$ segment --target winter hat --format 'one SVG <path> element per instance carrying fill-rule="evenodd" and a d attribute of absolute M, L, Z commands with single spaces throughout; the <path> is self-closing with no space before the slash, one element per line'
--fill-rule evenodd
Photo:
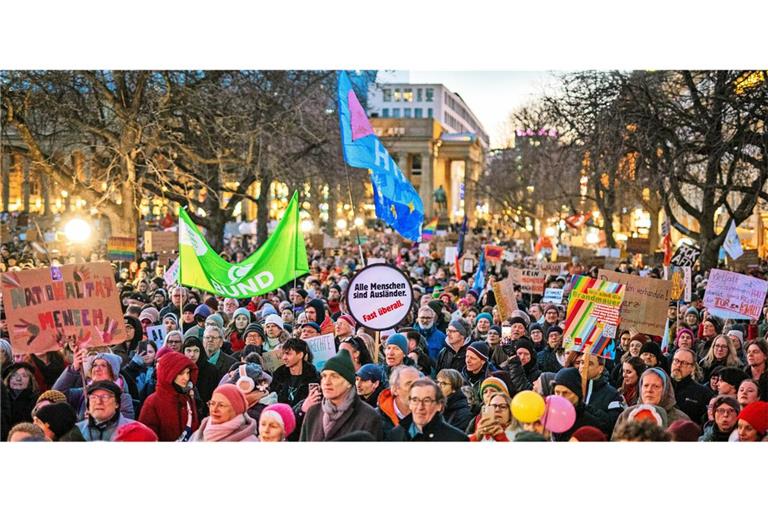
<path fill-rule="evenodd" d="M 266 407 L 261 413 L 261 417 L 270 417 L 278 421 L 282 425 L 284 433 L 284 437 L 288 437 L 295 429 L 296 425 L 296 421 L 294 413 L 292 409 L 289 405 L 282 403 L 276 403 Z"/>
<path fill-rule="evenodd" d="M 475 298 L 476 302 L 479 297 L 479 292 L 473 289 L 470 289 L 467 293 L 467 295 L 471 295 Z"/>
<path fill-rule="evenodd" d="M 178 326 L 179 322 L 178 318 L 176 314 L 172 312 L 169 312 L 164 315 L 163 315 L 162 319 L 164 322 L 165 318 L 167 318 L 169 317 L 173 319 L 174 323 Z"/>
<path fill-rule="evenodd" d="M 160 360 L 163 356 L 167 355 L 168 353 L 175 352 L 175 351 L 166 345 L 164 345 L 157 351 L 156 356 L 156 360 Z"/>
<path fill-rule="evenodd" d="M 271 385 L 273 377 L 263 370 L 262 366 L 256 363 L 237 363 L 233 364 L 229 370 L 230 372 L 235 371 L 234 375 L 229 379 L 228 383 L 235 385 L 240 378 L 240 367 L 245 365 L 245 372 L 248 377 L 253 380 L 255 384 L 266 381 L 267 385 Z"/>
<path fill-rule="evenodd" d="M 163 288 L 156 288 L 153 293 L 153 297 L 158 294 L 162 295 L 165 300 L 168 300 L 168 295 L 167 291 Z"/>
<path fill-rule="evenodd" d="M 293 305 L 288 301 L 283 301 L 279 304 L 279 309 L 281 313 L 285 309 L 293 311 Z"/>
<path fill-rule="evenodd" d="M 563 329 L 558 325 L 552 325 L 547 331 L 547 339 L 551 333 L 555 332 L 561 334 L 563 334 Z"/>
<path fill-rule="evenodd" d="M 224 327 L 224 320 L 222 316 L 218 313 L 214 313 L 205 318 L 206 322 L 211 321 L 215 322 L 222 330 Z"/>
<path fill-rule="evenodd" d="M 450 322 L 449 326 L 452 327 L 458 331 L 462 336 L 466 338 L 468 334 L 468 330 L 466 324 L 462 321 L 458 319 L 457 319 Z"/>
<path fill-rule="evenodd" d="M 743 346 L 744 340 L 744 335 L 742 331 L 737 329 L 732 329 L 727 332 L 727 336 L 731 337 L 735 337 L 739 339 L 740 342 Z"/>
<path fill-rule="evenodd" d="M 497 377 L 491 376 L 482 381 L 480 388 L 480 396 L 482 397 L 484 393 L 485 389 L 490 387 L 507 396 L 508 397 L 510 396 L 508 386 L 501 379 Z"/>
<path fill-rule="evenodd" d="M 764 436 L 768 430 L 768 402 L 762 401 L 759 401 L 748 404 L 739 414 L 737 418 L 748 423 L 757 431 L 759 436 Z"/>
<path fill-rule="evenodd" d="M 509 323 L 510 321 L 510 326 L 517 324 L 522 324 L 525 329 L 527 330 L 527 322 L 522 318 L 518 316 L 510 318 Z"/>
<path fill-rule="evenodd" d="M 398 347 L 404 354 L 408 354 L 408 343 L 407 338 L 402 334 L 398 333 L 391 336 L 387 339 L 387 345 L 394 345 Z"/>
<path fill-rule="evenodd" d="M 284 323 L 283 319 L 279 316 L 275 314 L 271 314 L 266 317 L 264 321 L 265 328 L 267 324 L 273 324 L 279 327 L 281 330 L 284 329 Z"/>
<path fill-rule="evenodd" d="M 200 329 L 196 328 L 190 328 L 183 336 L 183 348 L 187 346 L 187 340 L 196 340 L 200 341 L 201 336 Z"/>
<path fill-rule="evenodd" d="M 478 314 L 475 320 L 475 325 L 477 325 L 478 321 L 483 318 L 487 320 L 492 324 L 493 322 L 492 316 L 489 313 L 486 312 Z"/>
<path fill-rule="evenodd" d="M 330 370 L 334 371 L 340 375 L 354 387 L 355 385 L 355 372 L 353 363 L 348 351 L 344 349 L 340 349 L 336 355 L 326 361 L 323 370 Z"/>
<path fill-rule="evenodd" d="M 99 359 L 103 360 L 109 364 L 112 374 L 112 378 L 115 379 L 119 377 L 122 361 L 119 355 L 114 354 L 107 352 L 99 353 L 86 359 L 84 366 L 85 374 L 89 376 L 94 362 Z"/>
<path fill-rule="evenodd" d="M 260 309 L 262 315 L 266 317 L 266 316 L 274 314 L 276 315 L 277 311 L 271 303 L 267 303 L 261 308 Z"/>
<path fill-rule="evenodd" d="M 467 351 L 473 353 L 481 359 L 486 362 L 489 360 L 489 354 L 490 350 L 486 342 L 478 341 L 470 344 Z"/>
<path fill-rule="evenodd" d="M 442 313 L 444 306 L 445 306 L 443 302 L 439 300 L 433 300 L 429 302 L 428 301 L 427 306 L 430 307 L 435 313 L 437 318 L 439 318 Z"/>
<path fill-rule="evenodd" d="M 667 393 L 667 389 L 670 384 L 670 378 L 664 370 L 659 367 L 652 367 L 646 369 L 641 375 L 639 379 L 638 386 L 640 388 L 642 388 L 642 383 L 645 376 L 654 373 L 661 379 L 663 383 L 663 387 L 662 396 Z"/>
<path fill-rule="evenodd" d="M 538 331 L 542 333 L 543 335 L 543 327 L 538 323 L 535 322 L 530 325 L 528 331 L 530 335 L 534 331 Z"/>
<path fill-rule="evenodd" d="M 650 341 L 646 341 L 643 345 L 640 352 L 640 356 L 644 353 L 650 353 L 654 355 L 657 360 L 657 364 L 661 364 L 664 357 L 662 353 L 661 348 L 657 343 Z"/>
<path fill-rule="evenodd" d="M 742 381 L 749 378 L 747 374 L 740 369 L 731 367 L 722 367 L 717 373 L 719 376 L 721 381 L 724 381 L 732 386 L 737 389 L 738 389 Z"/>
<path fill-rule="evenodd" d="M 492 325 L 490 329 L 489 328 L 489 332 L 492 331 L 496 332 L 499 336 L 500 334 L 501 336 L 502 330 L 501 326 L 496 325 Z"/>
<path fill-rule="evenodd" d="M 603 432 L 596 428 L 591 426 L 583 426 L 574 431 L 571 436 L 571 440 L 575 439 L 574 438 L 580 442 L 604 442 L 608 441 L 607 437 Z"/>
<path fill-rule="evenodd" d="M 325 319 L 325 305 L 323 301 L 319 299 L 314 299 L 309 301 L 306 307 L 311 307 L 316 310 L 317 323 L 322 324 Z"/>
<path fill-rule="evenodd" d="M 692 314 L 696 315 L 697 319 L 699 319 L 699 311 L 694 307 L 690 307 L 686 310 L 685 315 Z"/>
<path fill-rule="evenodd" d="M 142 310 L 139 316 L 139 320 L 140 322 L 145 319 L 149 319 L 152 324 L 157 324 L 159 317 L 159 313 L 157 309 L 153 307 L 147 307 Z"/>
<path fill-rule="evenodd" d="M 236 415 L 244 414 L 248 408 L 247 399 L 241 390 L 233 384 L 227 383 L 218 386 L 213 392 L 213 394 L 220 393 L 228 400 L 235 411 Z"/>
<path fill-rule="evenodd" d="M 342 320 L 346 322 L 348 324 L 354 329 L 356 328 L 357 324 L 356 322 L 351 315 L 347 314 L 342 314 L 337 320 L 337 321 Z"/>
<path fill-rule="evenodd" d="M 194 309 L 194 313 L 195 317 L 199 316 L 205 319 L 210 315 L 211 315 L 211 309 L 205 304 L 200 304 Z"/>
<path fill-rule="evenodd" d="M 242 308 L 237 308 L 234 312 L 232 318 L 233 322 L 237 317 L 237 316 L 242 315 L 246 317 L 249 323 L 251 322 L 251 314 L 249 310 L 247 308 L 241 307 Z"/>
<path fill-rule="evenodd" d="M 530 353 L 532 360 L 536 359 L 537 352 L 534 345 L 532 341 L 526 337 L 520 337 L 515 344 L 515 352 L 521 348 L 526 350 Z"/>
<path fill-rule="evenodd" d="M 305 299 L 307 298 L 308 294 L 307 290 L 303 289 L 304 288 L 300 288 L 296 290 L 296 293 L 300 295 Z"/>
<path fill-rule="evenodd" d="M 364 365 L 358 370 L 356 374 L 361 380 L 366 381 L 372 381 L 381 382 L 382 380 L 381 368 L 377 364 L 369 363 Z"/>
<path fill-rule="evenodd" d="M 630 339 L 630 343 L 632 341 L 639 341 L 645 345 L 649 341 L 647 336 L 645 334 L 639 333 L 635 333 L 637 334 L 632 335 Z"/>
<path fill-rule="evenodd" d="M 563 368 L 558 371 L 553 382 L 553 390 L 556 385 L 560 385 L 564 386 L 577 395 L 580 401 L 583 399 L 581 381 L 581 376 L 578 369 L 573 367 L 569 368 Z"/>
<path fill-rule="evenodd" d="M 38 404 L 43 401 L 47 401 L 53 403 L 67 402 L 67 397 L 63 392 L 56 390 L 48 390 L 39 395 L 36 401 L 37 405 Z"/>
<path fill-rule="evenodd" d="M 513 318 L 518 318 L 522 319 L 527 329 L 527 325 L 530 324 L 531 319 L 529 315 L 525 312 L 521 310 L 518 309 L 513 311 L 510 315 Z"/>
<path fill-rule="evenodd" d="M 536 432 L 528 431 L 519 431 L 514 438 L 516 442 L 542 442 L 546 440 L 542 435 Z"/>
<path fill-rule="evenodd" d="M 680 338 L 680 337 L 683 333 L 687 333 L 695 342 L 695 336 L 692 330 L 686 327 L 683 327 L 678 329 L 675 340 L 675 345 L 678 346 L 678 342 Z"/>
<path fill-rule="evenodd" d="M 544 308 L 544 316 L 550 310 L 555 310 L 559 315 L 559 309 L 553 304 L 549 304 L 548 306 Z"/>
<path fill-rule="evenodd" d="M 715 331 L 717 334 L 721 333 L 722 329 L 722 321 L 716 317 L 710 316 L 703 322 L 709 322 L 714 325 Z"/>
<path fill-rule="evenodd" d="M 667 431 L 672 437 L 672 441 L 681 442 L 697 442 L 700 435 L 701 431 L 698 425 L 692 421 L 688 420 L 676 420 L 669 425 Z"/>
<path fill-rule="evenodd" d="M 197 306 L 194 304 L 189 303 L 184 305 L 183 311 L 184 313 L 189 312 L 195 313 Z"/>
<path fill-rule="evenodd" d="M 653 423 L 665 429 L 668 423 L 668 418 L 666 412 L 662 407 L 646 404 L 636 406 L 629 412 L 628 421 L 633 422 L 648 421 Z"/>
<path fill-rule="evenodd" d="M 35 415 L 38 419 L 44 423 L 48 424 L 48 428 L 55 434 L 56 439 L 59 439 L 73 428 L 77 420 L 76 413 L 70 404 L 66 402 L 58 402 L 46 405 L 39 409 Z"/>
<path fill-rule="evenodd" d="M 133 422 L 122 425 L 116 430 L 113 441 L 122 442 L 158 442 L 159 440 L 155 432 L 143 424 L 137 421 L 133 421 Z"/>
<path fill-rule="evenodd" d="M 308 326 L 316 330 L 318 334 L 321 333 L 321 328 L 319 324 L 315 322 L 310 322 L 304 322 L 306 323 L 302 324 L 302 327 L 307 326 Z"/>
<path fill-rule="evenodd" d="M 256 332 L 260 336 L 262 340 L 266 339 L 265 333 L 263 329 L 260 324 L 253 322 L 248 324 L 244 331 L 243 336 L 244 340 L 250 332 Z"/>
<path fill-rule="evenodd" d="M 117 403 L 120 403 L 122 391 L 118 385 L 111 381 L 105 380 L 99 380 L 101 381 L 96 381 L 87 387 L 87 395 L 90 396 L 94 392 L 98 390 L 104 390 L 109 392 L 113 394 Z"/>

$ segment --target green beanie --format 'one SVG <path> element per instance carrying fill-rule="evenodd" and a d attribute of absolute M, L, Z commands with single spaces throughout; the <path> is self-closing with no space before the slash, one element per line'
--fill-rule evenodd
<path fill-rule="evenodd" d="M 345 349 L 340 349 L 336 355 L 326 361 L 323 370 L 330 370 L 334 371 L 340 375 L 354 387 L 355 386 L 356 376 L 355 369 L 349 352 Z"/>

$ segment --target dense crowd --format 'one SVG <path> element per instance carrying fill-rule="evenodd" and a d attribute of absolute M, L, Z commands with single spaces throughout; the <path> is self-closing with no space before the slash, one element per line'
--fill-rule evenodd
<path fill-rule="evenodd" d="M 433 245 L 429 256 L 420 255 L 418 245 L 401 244 L 381 232 L 363 245 L 366 258 L 385 258 L 409 275 L 415 298 L 410 312 L 397 328 L 377 334 L 359 325 L 348 311 L 344 292 L 359 266 L 358 247 L 349 242 L 332 251 L 309 248 L 310 272 L 295 282 L 262 296 L 237 300 L 166 283 L 156 260 L 145 254 L 135 271 L 115 265 L 128 340 L 117 345 L 82 349 L 71 336 L 62 350 L 36 354 L 13 354 L 4 312 L 0 320 L 0 360 L 2 364 L 2 440 L 101 441 L 309 441 L 359 440 L 380 441 L 767 441 L 768 419 L 768 306 L 759 321 L 722 321 L 701 306 L 708 275 L 695 272 L 693 301 L 669 304 L 670 335 L 668 351 L 662 350 L 661 338 L 620 330 L 614 358 L 590 357 L 563 349 L 566 292 L 562 304 L 541 304 L 541 297 L 516 291 L 517 310 L 501 318 L 491 284 L 507 275 L 507 262 L 489 269 L 485 286 L 477 290 L 471 274 L 458 276 Z M 515 404 L 533 403 L 531 396 L 560 397 L 571 404 L 575 418 L 567 428 L 550 430 L 542 419 L 522 421 Z M 17 239 L 0 248 L 4 268 L 41 266 Z M 337 351 L 318 372 L 306 340 L 322 334 L 333 334 Z M 587 268 L 575 257 L 546 287 L 568 288 L 572 275 L 596 275 L 597 268 Z M 238 236 L 227 244 L 221 256 L 240 262 L 252 248 Z M 147 328 L 164 324 L 167 334 L 160 345 L 148 337 Z M 615 270 L 638 274 L 627 261 Z M 486 236 L 477 232 L 473 245 L 478 248 Z M 533 265 L 536 261 L 527 257 L 515 266 Z M 644 269 L 659 278 L 661 269 Z M 753 270 L 761 278 L 765 269 Z"/>

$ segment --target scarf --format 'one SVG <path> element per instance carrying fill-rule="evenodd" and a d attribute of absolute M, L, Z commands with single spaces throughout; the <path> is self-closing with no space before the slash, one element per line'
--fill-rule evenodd
<path fill-rule="evenodd" d="M 231 420 L 218 424 L 212 424 L 209 417 L 205 418 L 201 427 L 203 431 L 199 440 L 216 442 L 219 441 L 256 441 L 248 438 L 255 436 L 256 428 L 255 420 L 241 413 Z"/>
<path fill-rule="evenodd" d="M 336 423 L 340 418 L 352 405 L 356 396 L 354 385 L 348 391 L 341 403 L 337 406 L 333 404 L 330 400 L 323 398 L 321 405 L 323 413 L 322 420 L 324 434 L 327 436 Z"/>

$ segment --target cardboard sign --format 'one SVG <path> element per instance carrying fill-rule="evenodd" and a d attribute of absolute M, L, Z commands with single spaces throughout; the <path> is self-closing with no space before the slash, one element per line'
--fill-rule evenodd
<path fill-rule="evenodd" d="M 624 285 L 600 279 L 577 275 L 572 278 L 570 295 L 566 315 L 566 325 L 563 337 L 563 345 L 566 350 L 578 351 L 613 359 L 615 355 L 615 345 L 614 341 L 619 323 L 621 306 L 624 295 Z"/>
<path fill-rule="evenodd" d="M 702 252 L 700 248 L 683 243 L 677 249 L 670 262 L 671 265 L 683 267 L 692 267 Z"/>
<path fill-rule="evenodd" d="M 768 290 L 768 281 L 736 273 L 718 269 L 714 269 L 710 271 L 703 302 L 705 307 L 715 316 L 723 318 L 759 320 Z"/>
<path fill-rule="evenodd" d="M 136 239 L 132 237 L 109 237 L 107 244 L 107 257 L 109 260 L 124 261 L 132 261 L 136 259 Z"/>
<path fill-rule="evenodd" d="M 165 231 L 144 231 L 144 244 L 145 252 L 152 252 L 161 253 L 178 251 L 179 245 L 177 232 Z"/>
<path fill-rule="evenodd" d="M 515 295 L 514 287 L 515 283 L 511 277 L 500 281 L 494 282 L 492 286 L 497 305 L 499 309 L 499 314 L 502 320 L 508 318 L 514 310 L 519 309 Z"/>
<path fill-rule="evenodd" d="M 515 283 L 521 285 L 521 291 L 524 293 L 539 295 L 543 295 L 547 274 L 541 271 L 534 269 L 523 269 L 511 268 L 508 273 Z"/>
<path fill-rule="evenodd" d="M 538 266 L 539 270 L 549 276 L 558 276 L 565 273 L 565 264 L 561 263 L 541 262 Z"/>
<path fill-rule="evenodd" d="M 282 349 L 278 348 L 265 352 L 261 356 L 264 366 L 263 365 L 265 371 L 272 373 L 278 368 L 283 365 L 282 358 Z"/>
<path fill-rule="evenodd" d="M 691 267 L 673 267 L 670 268 L 670 280 L 672 284 L 671 291 L 671 300 L 690 302 L 692 293 L 691 272 Z"/>
<path fill-rule="evenodd" d="M 41 353 L 62 348 L 67 341 L 65 336 L 75 336 L 81 346 L 90 347 L 116 344 L 125 341 L 125 331 L 119 299 L 119 291 L 115 285 L 112 265 L 107 262 L 41 268 L 1 274 L 3 301 L 14 354 Z"/>
<path fill-rule="evenodd" d="M 333 334 L 327 334 L 310 338 L 305 340 L 313 357 L 313 363 L 318 371 L 322 371 L 326 361 L 336 354 L 336 348 Z"/>
<path fill-rule="evenodd" d="M 628 253 L 642 254 L 646 254 L 650 253 L 650 239 L 646 238 L 628 238 L 626 241 L 626 249 Z"/>
<path fill-rule="evenodd" d="M 162 347 L 167 333 L 166 326 L 161 324 L 147 327 L 147 335 L 148 339 L 155 342 L 158 350 Z"/>
<path fill-rule="evenodd" d="M 409 313 L 413 300 L 413 294 L 410 281 L 406 275 L 396 267 L 384 264 L 374 264 L 366 267 L 354 276 L 347 287 L 346 296 L 349 312 L 358 323 L 375 331 L 383 331 L 397 326 Z"/>
<path fill-rule="evenodd" d="M 621 325 L 623 329 L 634 329 L 638 332 L 658 336 L 663 336 L 665 327 L 667 310 L 669 305 L 672 285 L 670 281 L 638 276 L 601 269 L 598 273 L 598 278 L 625 285 L 625 291 L 621 313 Z"/>
<path fill-rule="evenodd" d="M 564 289 L 560 288 L 547 288 L 542 299 L 542 303 L 546 303 L 561 304 L 562 302 Z"/>

